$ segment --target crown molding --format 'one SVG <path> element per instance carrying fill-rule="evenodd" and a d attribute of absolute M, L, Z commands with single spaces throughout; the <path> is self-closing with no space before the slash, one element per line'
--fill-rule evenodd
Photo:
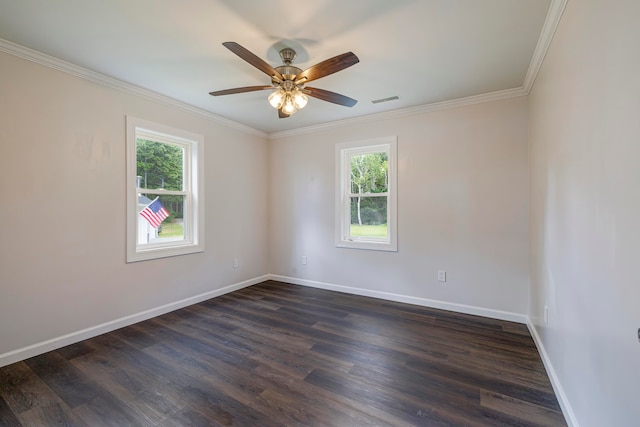
<path fill-rule="evenodd" d="M 435 111 L 448 109 L 528 95 L 531 90 L 567 4 L 569 0 L 552 0 L 540 35 L 525 77 L 522 87 L 510 89 L 451 100 L 362 116 L 279 132 L 267 133 L 225 118 L 191 105 L 140 87 L 67 62 L 0 38 L 0 51 L 112 88 L 124 92 L 169 105 L 208 119 L 225 126 L 271 140 L 352 125 L 356 124 L 415 115 Z"/>
<path fill-rule="evenodd" d="M 321 131 L 341 127 L 369 122 L 378 121 L 414 115 L 430 112 L 455 108 L 517 97 L 524 96 L 528 94 L 524 88 L 520 87 L 462 98 L 433 103 L 412 107 L 367 115 L 316 125 L 295 129 L 279 132 L 270 133 L 267 137 L 271 140 Z"/>
<path fill-rule="evenodd" d="M 386 112 L 378 113 L 306 127 L 267 134 L 270 140 L 299 135 L 345 126 L 372 121 L 376 121 L 459 107 L 521 96 L 527 96 L 530 92 L 540 69 L 567 4 L 569 0 L 552 0 L 535 49 L 526 74 L 522 87 L 510 89 L 446 101 Z"/>
<path fill-rule="evenodd" d="M 265 138 L 269 135 L 264 132 L 214 114 L 205 110 L 177 100 L 103 74 L 84 68 L 34 50 L 0 38 L 0 51 L 37 63 L 110 88 L 172 106 L 213 121 L 219 124 L 251 134 Z"/>
<path fill-rule="evenodd" d="M 524 81 L 523 87 L 528 95 L 530 92 L 549 48 L 558 25 L 569 0 L 552 0 L 542 29 Z"/>

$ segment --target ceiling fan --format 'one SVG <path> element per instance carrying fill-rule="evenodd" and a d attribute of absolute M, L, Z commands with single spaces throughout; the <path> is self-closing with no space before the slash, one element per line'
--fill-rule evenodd
<path fill-rule="evenodd" d="M 306 105 L 308 100 L 306 95 L 325 101 L 349 107 L 355 106 L 357 100 L 334 92 L 306 86 L 308 82 L 327 76 L 347 68 L 359 62 L 358 57 L 351 52 L 344 53 L 321 62 L 303 71 L 299 68 L 291 65 L 297 53 L 291 48 L 284 48 L 279 53 L 284 65 L 273 67 L 245 48 L 234 42 L 226 42 L 222 44 L 246 62 L 247 62 L 271 77 L 271 86 L 250 86 L 210 92 L 210 95 L 217 96 L 264 90 L 270 89 L 274 90 L 268 97 L 269 103 L 278 110 L 278 117 L 287 118 Z"/>

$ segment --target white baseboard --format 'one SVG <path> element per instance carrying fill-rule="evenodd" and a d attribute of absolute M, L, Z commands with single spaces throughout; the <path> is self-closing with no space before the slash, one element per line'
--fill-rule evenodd
<path fill-rule="evenodd" d="M 561 408 L 566 421 L 569 427 L 579 427 L 578 422 L 562 386 L 549 357 L 544 345 L 536 328 L 528 318 L 527 325 L 542 359 L 545 368 Z"/>
<path fill-rule="evenodd" d="M 124 327 L 191 305 L 234 291 L 268 280 L 269 276 L 265 275 L 191 297 L 157 307 L 78 331 L 74 332 L 2 354 L 0 354 L 0 367 L 8 365 L 50 351 Z"/>
<path fill-rule="evenodd" d="M 474 315 L 526 324 L 528 320 L 526 315 L 522 314 L 460 304 L 392 293 L 345 286 L 283 276 L 270 274 L 268 279 L 305 286 L 329 290 L 364 296 L 411 304 L 461 313 Z"/>

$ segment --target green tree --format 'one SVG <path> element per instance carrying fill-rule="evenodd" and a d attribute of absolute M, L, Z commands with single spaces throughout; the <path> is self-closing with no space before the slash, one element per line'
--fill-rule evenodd
<path fill-rule="evenodd" d="M 174 190 L 182 190 L 183 180 L 183 148 L 174 145 L 141 139 L 138 139 L 136 148 L 137 152 L 137 174 L 141 180 L 140 187 L 144 188 Z"/>
<path fill-rule="evenodd" d="M 359 225 L 363 225 L 362 214 L 362 203 L 363 195 L 370 193 L 383 193 L 388 191 L 388 156 L 386 152 L 377 152 L 375 153 L 351 156 L 351 192 L 357 194 L 356 199 L 356 210 L 357 220 Z"/>

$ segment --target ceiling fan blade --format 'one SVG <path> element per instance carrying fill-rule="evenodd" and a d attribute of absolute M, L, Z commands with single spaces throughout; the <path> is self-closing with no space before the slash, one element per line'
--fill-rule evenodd
<path fill-rule="evenodd" d="M 333 92 L 321 89 L 309 87 L 304 87 L 303 92 L 310 96 L 314 97 L 321 100 L 345 106 L 350 107 L 354 106 L 357 102 L 355 99 Z"/>
<path fill-rule="evenodd" d="M 234 94 L 248 92 L 264 90 L 269 89 L 273 89 L 273 86 L 249 86 L 245 87 L 242 87 L 229 89 L 210 92 L 210 95 L 215 96 Z"/>
<path fill-rule="evenodd" d="M 305 70 L 296 76 L 296 83 L 306 83 L 332 74 L 347 68 L 359 62 L 359 60 L 357 56 L 351 52 L 347 52 L 319 63 Z"/>
<path fill-rule="evenodd" d="M 277 71 L 270 65 L 260 58 L 242 46 L 235 42 L 224 42 L 222 44 L 238 56 L 264 73 L 270 76 L 275 76 L 282 80 L 283 78 L 281 74 Z"/>
<path fill-rule="evenodd" d="M 278 109 L 278 117 L 281 118 L 287 118 L 291 116 L 287 114 L 282 111 L 282 109 Z"/>

